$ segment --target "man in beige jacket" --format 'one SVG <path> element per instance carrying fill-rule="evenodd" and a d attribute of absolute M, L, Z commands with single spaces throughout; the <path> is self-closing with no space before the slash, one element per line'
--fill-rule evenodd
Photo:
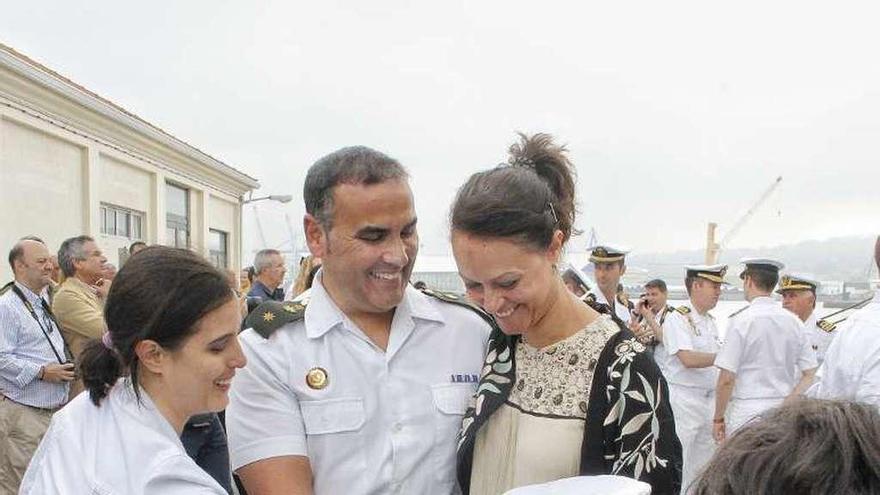
<path fill-rule="evenodd" d="M 93 339 L 100 339 L 106 330 L 106 326 L 103 313 L 104 302 L 110 286 L 110 282 L 102 278 L 102 270 L 107 261 L 93 238 L 86 236 L 77 236 L 64 241 L 59 249 L 58 258 L 60 267 L 66 278 L 55 295 L 51 308 L 62 327 L 62 332 L 76 363 L 87 341 Z M 84 389 L 80 378 L 71 384 L 70 397 L 71 399 Z"/>

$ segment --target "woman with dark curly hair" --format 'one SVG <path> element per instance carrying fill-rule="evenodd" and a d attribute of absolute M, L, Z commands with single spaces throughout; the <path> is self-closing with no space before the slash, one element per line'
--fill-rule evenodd
<path fill-rule="evenodd" d="M 475 402 L 465 415 L 459 445 L 458 477 L 463 492 L 478 495 L 498 494 L 517 487 L 579 475 L 608 474 L 623 475 L 651 484 L 655 495 L 680 493 L 681 446 L 676 436 L 666 383 L 649 353 L 633 334 L 569 293 L 558 269 L 564 246 L 572 234 L 575 217 L 575 177 L 564 147 L 556 145 L 548 134 L 525 136 L 510 148 L 510 163 L 472 175 L 459 191 L 451 211 L 452 247 L 468 296 L 494 317 L 498 327 L 492 334 Z"/>

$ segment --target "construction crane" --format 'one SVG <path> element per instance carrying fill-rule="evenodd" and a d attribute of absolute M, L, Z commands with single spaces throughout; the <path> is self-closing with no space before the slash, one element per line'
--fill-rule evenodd
<path fill-rule="evenodd" d="M 705 259 L 706 264 L 716 264 L 722 250 L 726 247 L 729 242 L 751 218 L 754 214 L 768 199 L 779 186 L 782 180 L 782 176 L 778 176 L 775 180 L 760 196 L 748 210 L 734 225 L 727 233 L 720 242 L 715 243 L 715 236 L 718 225 L 714 222 L 708 223 Z"/>

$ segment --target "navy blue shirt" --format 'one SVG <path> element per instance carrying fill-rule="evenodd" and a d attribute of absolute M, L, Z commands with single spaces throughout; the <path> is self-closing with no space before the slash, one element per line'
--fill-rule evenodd
<path fill-rule="evenodd" d="M 247 295 L 250 297 L 257 297 L 264 301 L 272 300 L 279 301 L 284 301 L 284 292 L 283 288 L 279 287 L 272 291 L 269 290 L 263 283 L 258 280 L 255 280 Z"/>

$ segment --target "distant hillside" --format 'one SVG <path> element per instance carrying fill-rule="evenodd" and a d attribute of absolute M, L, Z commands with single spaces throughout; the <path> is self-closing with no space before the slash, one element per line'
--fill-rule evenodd
<path fill-rule="evenodd" d="M 794 244 L 758 248 L 732 249 L 722 252 L 720 262 L 730 264 L 732 272 L 736 270 L 740 258 L 747 257 L 769 257 L 784 262 L 787 270 L 812 274 L 820 280 L 837 280 L 851 282 L 861 282 L 871 278 L 877 278 L 877 270 L 872 259 L 875 236 L 864 237 L 842 237 L 819 241 L 806 241 Z M 702 263 L 704 259 L 704 250 L 690 250 L 670 253 L 635 253 L 627 259 L 627 264 L 644 277 L 661 278 L 668 280 L 680 280 L 683 276 L 683 264 Z M 728 278 L 732 282 L 736 276 Z M 633 279 L 638 275 L 632 272 Z"/>

